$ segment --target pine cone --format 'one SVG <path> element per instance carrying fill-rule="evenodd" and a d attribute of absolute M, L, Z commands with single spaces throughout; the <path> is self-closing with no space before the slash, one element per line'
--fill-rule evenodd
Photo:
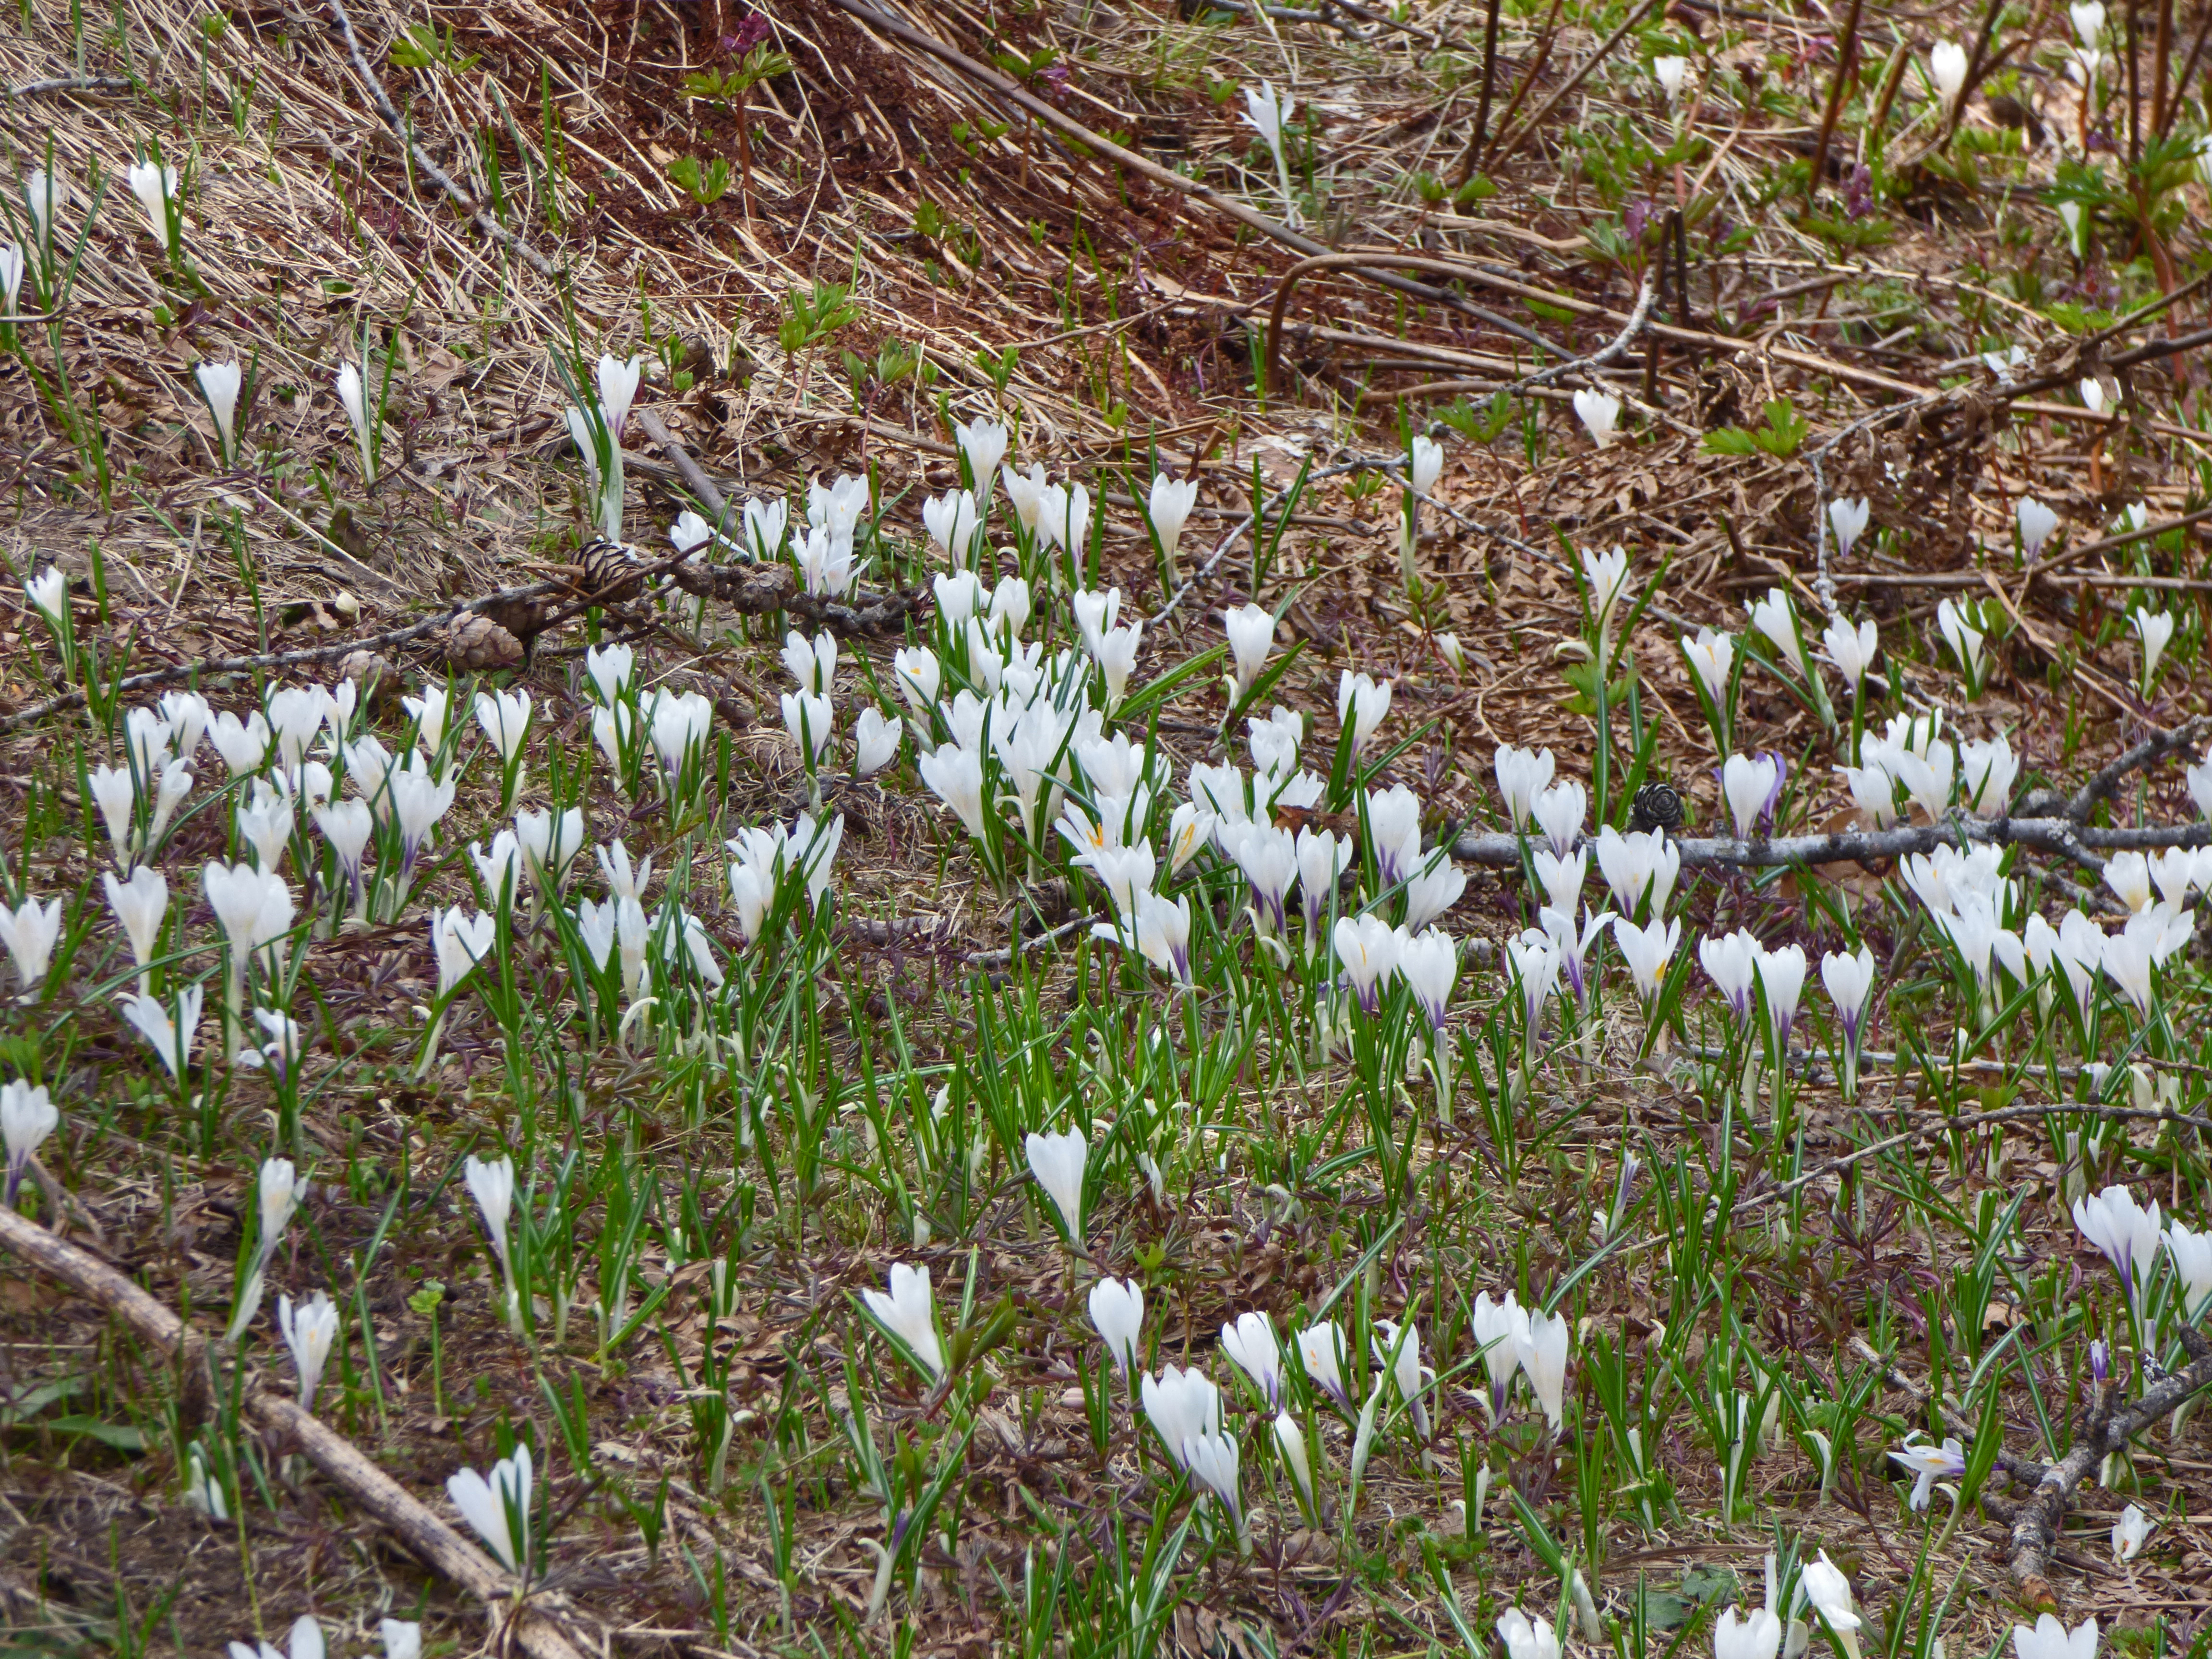
<path fill-rule="evenodd" d="M 596 604 L 607 605 L 637 596 L 639 581 L 633 573 L 637 567 L 648 562 L 641 550 L 623 543 L 596 538 L 583 547 L 579 556 L 582 570 L 582 589 Z"/>
<path fill-rule="evenodd" d="M 373 708 L 388 703 L 396 694 L 398 685 L 398 670 L 391 659 L 378 653 L 361 648 L 347 654 L 337 665 L 338 678 L 356 682 L 362 702 Z"/>
<path fill-rule="evenodd" d="M 471 614 L 457 621 L 448 630 L 448 665 L 458 671 L 473 672 L 514 665 L 523 659 L 523 647 L 510 631 L 483 614 Z"/>
<path fill-rule="evenodd" d="M 512 599 L 489 605 L 478 613 L 520 640 L 528 640 L 544 630 L 556 613 L 556 605 L 549 596 Z"/>

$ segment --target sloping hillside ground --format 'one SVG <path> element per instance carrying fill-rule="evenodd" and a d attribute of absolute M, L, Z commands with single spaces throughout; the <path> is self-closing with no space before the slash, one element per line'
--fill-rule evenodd
<path fill-rule="evenodd" d="M 0 27 L 9 302 L 0 339 L 9 595 L 1 599 L 1 1109 L 17 1217 L 0 1227 L 0 1644 L 23 1652 L 281 1651 L 473 1653 L 1334 1655 L 1491 1651 L 1990 1653 L 2046 1609 L 2113 1651 L 2204 1651 L 2212 1449 L 2183 1400 L 2208 1381 L 2204 961 L 2196 927 L 2205 672 L 2206 11 L 2084 6 L 1472 5 L 502 3 L 422 9 L 27 3 Z M 726 533 L 685 561 L 670 538 L 686 512 Z"/>

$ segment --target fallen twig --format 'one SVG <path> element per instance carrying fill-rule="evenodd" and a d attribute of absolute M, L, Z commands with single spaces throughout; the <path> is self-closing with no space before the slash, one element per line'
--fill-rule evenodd
<path fill-rule="evenodd" d="M 1380 251 L 1318 254 L 1298 261 L 1285 271 L 1279 283 L 1268 321 L 1258 388 L 1262 398 L 1272 396 L 1279 358 L 1284 316 L 1291 293 L 1301 276 L 1316 270 L 1382 266 L 1415 270 L 1455 277 L 1477 274 L 1457 262 Z M 1608 363 L 1622 354 L 1647 325 L 1656 292 L 1656 270 L 1645 272 L 1634 307 L 1620 332 L 1609 343 L 1587 356 L 1570 358 L 1510 385 L 1508 391 L 1535 386 L 1567 374 Z M 1462 305 L 1467 313 L 1558 356 L 1555 348 L 1513 322 L 1473 305 Z"/>
<path fill-rule="evenodd" d="M 1820 190 L 1827 154 L 1856 50 L 1862 0 L 1850 0 L 1837 45 L 1836 65 L 1811 160 L 1804 197 L 1808 209 Z"/>
<path fill-rule="evenodd" d="M 509 1630 L 532 1659 L 582 1659 L 578 1646 L 538 1607 L 527 1605 L 512 1619 L 515 1585 L 511 1577 L 343 1438 L 289 1399 L 251 1383 L 243 1393 L 246 1411 L 280 1440 L 296 1445 L 311 1463 L 357 1505 L 388 1528 L 410 1553 L 486 1604 L 487 1616 L 495 1632 Z M 137 1284 L 102 1261 L 12 1211 L 0 1210 L 0 1246 L 127 1323 L 139 1336 L 179 1362 L 189 1375 L 208 1364 L 208 1340 Z"/>
<path fill-rule="evenodd" d="M 2014 845 L 2057 853 L 2097 867 L 2089 849 L 2139 849 L 2212 845 L 2212 823 L 2110 828 L 2085 825 L 2069 817 L 1960 820 L 1896 829 L 1746 840 L 1731 837 L 1686 838 L 1672 842 L 1684 866 L 1766 867 L 1875 861 L 1931 852 L 1937 846 Z M 1528 842 L 1522 836 L 1494 833 L 1462 836 L 1452 844 L 1452 855 L 1460 861 L 1500 868 L 1520 868 Z"/>
<path fill-rule="evenodd" d="M 2066 817 L 2080 823 L 2100 800 L 2106 798 L 2125 775 L 2166 756 L 2191 747 L 2212 725 L 2212 717 L 2200 716 L 2172 729 L 2161 730 L 2115 757 L 2090 779 L 2067 805 Z"/>
<path fill-rule="evenodd" d="M 690 489 L 718 520 L 726 517 L 729 509 L 720 489 L 682 445 L 674 439 L 656 412 L 648 409 L 633 409 L 631 417 L 648 438 L 662 450 Z"/>
<path fill-rule="evenodd" d="M 2170 1414 L 2198 1391 L 2212 1384 L 2212 1350 L 2196 1332 L 2184 1325 L 2182 1340 L 2193 1357 L 2190 1366 L 2161 1377 L 2131 1405 L 2121 1405 L 2117 1390 L 2100 1389 L 2086 1411 L 2072 1446 L 2060 1460 L 2045 1468 L 2014 1516 L 2008 1546 L 2009 1567 L 2026 1601 L 2033 1607 L 2057 1607 L 2058 1599 L 2045 1574 L 2050 1554 L 2057 1543 L 2072 1491 L 2110 1455 L 2125 1450 L 2135 1437 Z"/>
<path fill-rule="evenodd" d="M 1495 160 L 1509 160 L 1560 103 L 1577 88 L 1588 76 L 1609 56 L 1613 50 L 1656 5 L 1659 0 L 1643 0 L 1597 47 L 1565 82 L 1529 114 L 1512 132 L 1500 138 L 1495 151 Z"/>
<path fill-rule="evenodd" d="M 9 99 L 54 93 L 90 93 L 124 92 L 134 89 L 134 82 L 128 77 L 110 76 L 56 76 L 32 82 L 5 89 Z"/>
<path fill-rule="evenodd" d="M 554 580 L 506 589 L 472 601 L 455 604 L 426 620 L 373 635 L 322 646 L 229 658 L 199 659 L 128 677 L 109 690 L 111 695 L 137 691 L 199 677 L 301 666 L 342 659 L 357 651 L 374 651 L 425 636 L 465 616 L 536 598 L 569 587 L 567 580 Z M 80 690 L 66 693 L 0 718 L 0 732 L 11 731 L 43 718 L 83 706 L 86 694 Z"/>

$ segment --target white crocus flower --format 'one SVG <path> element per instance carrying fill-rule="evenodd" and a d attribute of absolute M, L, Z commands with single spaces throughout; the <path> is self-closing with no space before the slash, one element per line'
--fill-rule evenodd
<path fill-rule="evenodd" d="M 1804 1595 L 1820 1613 L 1835 1638 L 1842 1646 L 1845 1659 L 1859 1659 L 1859 1630 L 1862 1620 L 1854 1610 L 1852 1594 L 1847 1576 L 1832 1564 L 1823 1549 L 1816 1561 L 1805 1566 L 1801 1581 Z"/>
<path fill-rule="evenodd" d="M 1285 224 L 1293 230 L 1299 228 L 1300 218 L 1291 188 L 1282 133 L 1296 106 L 1288 94 L 1278 94 L 1271 83 L 1263 83 L 1258 90 L 1247 87 L 1243 89 L 1246 106 L 1243 119 L 1264 140 L 1274 161 L 1284 204 Z"/>
<path fill-rule="evenodd" d="M 1139 650 L 1144 624 L 1141 619 L 1124 627 L 1114 629 L 1103 634 L 1093 655 L 1105 683 L 1105 708 L 1111 712 L 1122 700 Z"/>
<path fill-rule="evenodd" d="M 1748 607 L 1748 619 L 1755 629 L 1766 638 L 1798 673 L 1809 683 L 1815 678 L 1804 655 L 1793 605 L 1785 589 L 1771 586 L 1764 598 Z"/>
<path fill-rule="evenodd" d="M 2017 1625 L 2014 1627 L 2014 1644 L 2018 1659 L 2096 1659 L 2100 1638 L 2096 1620 L 2091 1617 L 2069 1632 L 2053 1614 L 2044 1613 L 2033 1629 Z M 2094 9 L 2101 18 L 2102 6 L 2086 8 L 2076 6 L 2073 10 Z"/>
<path fill-rule="evenodd" d="M 338 1329 L 338 1310 L 325 1291 L 318 1290 L 310 1302 L 296 1309 L 289 1296 L 280 1296 L 276 1315 L 279 1331 L 293 1358 L 299 1382 L 301 1409 L 312 1413 L 317 1389 Z"/>
<path fill-rule="evenodd" d="M 982 839 L 988 817 L 983 799 L 983 763 L 980 752 L 947 744 L 920 759 L 917 766 L 922 782 L 954 811 L 971 838 Z"/>
<path fill-rule="evenodd" d="M 1724 708 L 1734 662 L 1735 650 L 1733 635 L 1702 628 L 1694 641 L 1685 635 L 1680 643 L 1689 666 L 1716 707 Z"/>
<path fill-rule="evenodd" d="M 897 721 L 887 717 L 872 703 L 861 710 L 854 723 L 855 771 L 860 778 L 871 777 L 897 757 L 902 738 L 902 729 Z"/>
<path fill-rule="evenodd" d="M 1155 474 L 1150 487 L 1147 506 L 1151 523 L 1158 538 L 1170 572 L 1174 572 L 1182 533 L 1196 504 L 1199 485 L 1195 477 L 1180 482 L 1165 473 Z"/>
<path fill-rule="evenodd" d="M 168 205 L 178 188 L 179 176 L 175 168 L 150 161 L 131 164 L 126 170 L 126 180 L 156 237 L 166 247 L 169 236 Z"/>
<path fill-rule="evenodd" d="M 1241 1455 L 1237 1438 L 1218 1430 L 1189 1437 L 1183 1446 L 1183 1461 L 1191 1475 L 1227 1509 L 1241 1539 L 1243 1530 L 1239 1480 Z"/>
<path fill-rule="evenodd" d="M 1082 1205 L 1088 1142 L 1079 1128 L 1056 1134 L 1029 1133 L 1024 1142 L 1030 1172 L 1059 1210 L 1070 1243 L 1079 1250 L 1083 1240 Z"/>
<path fill-rule="evenodd" d="M 189 1066 L 193 1041 L 203 1008 L 204 988 L 197 983 L 185 987 L 176 999 L 175 1010 L 144 991 L 121 1001 L 125 1018 L 145 1038 L 172 1077 L 179 1080 Z"/>
<path fill-rule="evenodd" d="M 1656 996 L 1680 937 L 1680 918 L 1662 921 L 1656 917 L 1648 926 L 1640 928 L 1625 920 L 1617 920 L 1611 928 L 1615 945 L 1630 969 L 1637 993 L 1648 1006 Z"/>
<path fill-rule="evenodd" d="M 508 1234 L 516 1192 L 516 1175 L 512 1157 L 503 1154 L 495 1160 L 483 1160 L 471 1153 L 465 1161 L 465 1182 L 477 1204 L 487 1237 L 502 1273 L 508 1328 L 519 1334 L 522 1328 Z"/>
<path fill-rule="evenodd" d="M 2031 563 L 2039 556 L 2042 548 L 2058 526 L 2058 516 L 2054 511 L 2033 496 L 2021 499 L 2017 509 L 2017 523 L 2020 539 L 2027 558 Z"/>
<path fill-rule="evenodd" d="M 140 973 L 141 990 L 149 988 L 146 970 L 151 963 L 169 902 L 169 889 L 164 875 L 152 866 L 141 866 L 131 872 L 129 881 L 118 881 L 112 872 L 104 876 L 106 896 L 130 944 Z"/>
<path fill-rule="evenodd" d="M 1377 1364 L 1389 1366 L 1391 1379 L 1412 1419 L 1417 1437 L 1425 1443 L 1431 1437 L 1430 1421 L 1422 1395 L 1424 1374 L 1418 1330 L 1410 1324 L 1401 1328 L 1396 1322 L 1378 1318 L 1373 1322 L 1374 1332 L 1371 1343 Z"/>
<path fill-rule="evenodd" d="M 1930 50 L 1929 59 L 1929 75 L 1942 100 L 1948 104 L 1956 100 L 1964 88 L 1969 66 L 1968 55 L 1965 47 L 1956 41 L 1944 40 L 1936 43 Z"/>
<path fill-rule="evenodd" d="M 1707 937 L 1699 943 L 1699 961 L 1716 987 L 1729 1002 L 1739 1020 L 1748 1020 L 1752 1006 L 1752 990 L 1756 980 L 1760 947 L 1755 937 L 1743 928 L 1725 935 Z"/>
<path fill-rule="evenodd" d="M 2143 653 L 2143 664 L 2140 683 L 2144 697 L 2148 698 L 2154 684 L 2160 660 L 2175 631 L 2176 619 L 2171 612 L 2138 609 L 2130 613 L 2129 622 L 2140 638 Z"/>
<path fill-rule="evenodd" d="M 1249 1311 L 1221 1328 L 1221 1348 L 1249 1376 L 1270 1409 L 1280 1409 L 1284 1397 L 1285 1378 L 1280 1346 L 1268 1316 L 1260 1311 Z"/>
<path fill-rule="evenodd" d="M 15 1206 L 17 1192 L 31 1157 L 59 1123 L 59 1111 L 52 1103 L 49 1090 L 44 1086 L 34 1087 L 20 1079 L 0 1086 L 0 1139 L 4 1141 L 6 1162 L 5 1191 L 0 1203 L 11 1211 Z"/>
<path fill-rule="evenodd" d="M 896 1262 L 890 1269 L 888 1294 L 868 1288 L 861 1292 L 863 1303 L 880 1324 L 907 1346 L 929 1373 L 933 1381 L 942 1381 L 946 1367 L 936 1328 L 929 1268 Z"/>
<path fill-rule="evenodd" d="M 641 380 L 645 358 L 641 354 L 625 360 L 603 354 L 595 368 L 595 384 L 601 411 L 617 445 L 625 434 L 627 418 Z"/>
<path fill-rule="evenodd" d="M 5 947 L 27 993 L 45 978 L 60 936 L 63 902 L 58 897 L 44 904 L 27 893 L 20 907 L 12 911 L 0 903 L 0 945 Z"/>
<path fill-rule="evenodd" d="M 1275 621 L 1272 614 L 1261 605 L 1248 604 L 1224 613 L 1224 623 L 1235 665 L 1236 696 L 1240 699 L 1249 692 L 1263 669 L 1274 644 Z"/>
<path fill-rule="evenodd" d="M 811 694 L 826 694 L 831 690 L 838 661 L 838 653 L 835 637 L 824 629 L 811 641 L 794 629 L 787 635 L 781 659 L 800 691 Z"/>
<path fill-rule="evenodd" d="M 1416 495 L 1425 497 L 1431 495 L 1441 477 L 1443 463 L 1443 447 L 1426 435 L 1416 435 L 1411 441 L 1408 459 L 1408 477 Z"/>
<path fill-rule="evenodd" d="M 1779 781 L 1776 760 L 1767 754 L 1747 757 L 1740 754 L 1729 757 L 1723 768 L 1723 793 L 1738 839 L 1750 838 Z"/>
<path fill-rule="evenodd" d="M 1277 1449 L 1296 1486 L 1307 1515 L 1310 1517 L 1317 1515 L 1317 1504 L 1308 1449 L 1303 1429 L 1293 1416 L 1286 1410 L 1280 1412 L 1273 1423 L 1273 1431 Z"/>
<path fill-rule="evenodd" d="M 1587 387 L 1577 392 L 1573 398 L 1573 409 L 1597 448 L 1605 449 L 1615 440 L 1615 429 L 1622 407 L 1620 398 L 1593 387 Z"/>
<path fill-rule="evenodd" d="M 964 569 L 981 528 L 975 495 L 963 489 L 924 501 L 922 511 L 925 526 L 931 538 L 945 551 L 955 572 Z"/>
<path fill-rule="evenodd" d="M 1765 996 L 1771 1027 L 1778 1049 L 1786 1061 L 1789 1038 L 1801 995 L 1808 964 L 1802 945 L 1792 944 L 1773 950 L 1761 950 L 1756 969 L 1758 981 Z"/>
<path fill-rule="evenodd" d="M 1118 1370 L 1126 1379 L 1139 1364 L 1145 1299 L 1142 1289 L 1133 1279 L 1126 1280 L 1103 1277 L 1089 1292 L 1088 1307 L 1091 1317 Z"/>
<path fill-rule="evenodd" d="M 2078 1230 L 2112 1262 L 2131 1303 L 2137 1301 L 2154 1264 L 2160 1237 L 2160 1206 L 2154 1200 L 2145 1211 L 2125 1185 L 2112 1184 L 2095 1194 L 2075 1200 L 2072 1212 Z"/>
<path fill-rule="evenodd" d="M 438 974 L 438 996 L 447 998 L 477 963 L 491 954 L 496 943 L 497 916 L 490 911 L 480 911 L 471 917 L 458 905 L 447 909 L 433 909 L 429 924 Z M 512 837 L 508 836 L 507 868 L 513 868 Z"/>
<path fill-rule="evenodd" d="M 1176 1465 L 1188 1468 L 1188 1447 L 1202 1437 L 1218 1433 L 1222 1424 L 1219 1388 L 1195 1367 L 1185 1370 L 1169 1364 L 1156 1378 L 1147 1374 L 1141 1379 L 1139 1395 L 1146 1418 L 1159 1436 Z"/>
<path fill-rule="evenodd" d="M 2183 1316 L 2193 1324 L 2212 1306 L 2212 1229 L 2193 1232 L 2179 1220 L 2168 1224 L 2165 1237 L 2167 1251 L 2183 1292 Z"/>
<path fill-rule="evenodd" d="M 1561 1659 L 1562 1644 L 1551 1623 L 1540 1617 L 1531 1619 L 1517 1607 L 1509 1607 L 1496 1621 L 1496 1630 L 1506 1650 L 1507 1659 Z"/>
<path fill-rule="evenodd" d="M 898 690 L 916 714 L 927 719 L 937 700 L 941 678 L 939 664 L 934 653 L 927 647 L 899 648 L 893 656 L 893 674 Z"/>
<path fill-rule="evenodd" d="M 216 425 L 221 459 L 226 468 L 234 463 L 237 443 L 236 420 L 243 382 L 243 369 L 234 362 L 221 364 L 204 361 L 195 368 L 195 380 Z"/>
<path fill-rule="evenodd" d="M 954 426 L 954 436 L 963 458 L 967 460 L 976 501 L 984 507 L 988 504 L 1000 466 L 1007 451 L 1010 435 L 1006 424 L 979 416 L 968 424 Z"/>
<path fill-rule="evenodd" d="M 1553 855 L 1564 860 L 1574 850 L 1582 831 L 1587 813 L 1588 793 L 1579 782 L 1566 779 L 1542 791 L 1532 803 L 1532 816 L 1544 831 Z M 1579 878 L 1574 886 L 1579 890 Z"/>
<path fill-rule="evenodd" d="M 1860 622 L 1855 629 L 1839 615 L 1831 617 L 1821 640 L 1828 659 L 1843 674 L 1855 694 L 1877 654 L 1879 638 L 1877 625 L 1871 619 Z"/>
<path fill-rule="evenodd" d="M 532 1478 L 532 1459 L 527 1445 L 519 1445 L 511 1456 L 494 1463 L 489 1477 L 465 1468 L 447 1480 L 447 1492 L 455 1507 L 508 1572 L 520 1576 L 528 1555 Z"/>
<path fill-rule="evenodd" d="M 2106 885 L 2132 912 L 2140 913 L 2148 908 L 2153 898 L 2149 865 L 2147 857 L 2141 851 L 2129 850 L 2114 854 L 2106 863 L 2101 875 Z"/>
<path fill-rule="evenodd" d="M 477 723 L 504 763 L 515 760 L 526 749 L 532 714 L 532 701 L 527 690 L 516 691 L 478 692 L 474 703 L 474 714 Z"/>
<path fill-rule="evenodd" d="M 68 622 L 68 579 L 58 568 L 50 565 L 44 571 L 36 574 L 24 584 L 24 592 L 32 606 L 38 611 L 50 629 L 59 638 Z"/>
<path fill-rule="evenodd" d="M 1550 787 L 1556 761 L 1549 748 L 1538 752 L 1501 744 L 1495 752 L 1494 767 L 1497 783 L 1516 831 L 1526 828 L 1535 797 Z"/>
<path fill-rule="evenodd" d="M 1392 696 L 1392 682 L 1385 680 L 1379 683 L 1365 673 L 1346 670 L 1340 674 L 1338 698 L 1339 722 L 1352 730 L 1352 752 L 1356 758 L 1389 714 Z"/>
<path fill-rule="evenodd" d="M 1618 547 L 1607 553 L 1583 550 L 1580 556 L 1592 617 L 1595 619 L 1602 651 L 1609 652 L 1613 615 L 1629 585 L 1629 560 L 1625 548 Z"/>
<path fill-rule="evenodd" d="M 1545 1316 L 1532 1313 L 1516 1324 L 1514 1337 L 1520 1368 L 1526 1375 L 1554 1435 L 1561 1430 L 1563 1422 L 1565 1377 L 1570 1347 L 1571 1328 L 1565 1315 Z"/>
<path fill-rule="evenodd" d="M 830 697 L 802 692 L 782 693 L 780 701 L 786 732 L 805 764 L 811 769 L 827 751 L 835 735 L 834 704 Z"/>
<path fill-rule="evenodd" d="M 1686 79 L 1689 61 L 1686 56 L 1668 55 L 1654 58 L 1652 64 L 1653 71 L 1670 104 L 1679 101 Z"/>
<path fill-rule="evenodd" d="M 1866 530 L 1870 516 L 1870 504 L 1864 497 L 1853 500 L 1832 499 L 1828 505 L 1829 523 L 1836 537 L 1839 557 L 1848 557 L 1853 547 Z"/>
<path fill-rule="evenodd" d="M 2115 1561 L 2123 1564 L 2130 1561 L 2139 1553 L 2151 1530 L 2148 1517 L 2139 1505 L 2130 1503 L 2126 1506 L 2112 1530 L 2111 1539 Z"/>
<path fill-rule="evenodd" d="M 356 438 L 361 459 L 364 483 L 374 483 L 375 477 L 372 420 L 361 369 L 351 362 L 343 363 L 336 377 L 336 390 Z"/>
<path fill-rule="evenodd" d="M 1911 1439 L 1888 1454 L 1890 1459 L 1913 1473 L 1917 1480 L 1908 1499 L 1908 1509 L 1917 1512 L 1929 1510 L 1934 1483 L 1940 1479 L 1956 1479 L 1963 1475 L 1967 1466 L 1961 1443 L 1954 1437 L 1938 1445 Z"/>

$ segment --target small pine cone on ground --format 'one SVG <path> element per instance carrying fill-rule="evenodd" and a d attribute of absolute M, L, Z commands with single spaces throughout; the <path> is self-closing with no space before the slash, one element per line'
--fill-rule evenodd
<path fill-rule="evenodd" d="M 400 683 L 395 663 L 380 653 L 361 648 L 347 654 L 337 664 L 338 678 L 356 681 L 364 703 L 374 708 L 389 704 L 396 695 Z"/>
<path fill-rule="evenodd" d="M 448 631 L 447 657 L 450 667 L 461 672 L 480 672 L 514 665 L 522 659 L 523 646 L 508 630 L 483 614 L 471 614 L 457 621 Z"/>

